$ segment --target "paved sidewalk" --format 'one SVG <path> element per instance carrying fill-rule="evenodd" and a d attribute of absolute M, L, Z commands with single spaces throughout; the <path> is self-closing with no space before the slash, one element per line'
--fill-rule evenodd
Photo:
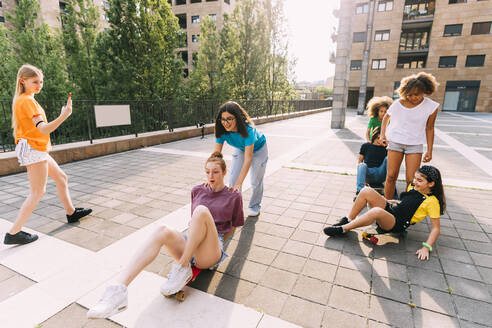
<path fill-rule="evenodd" d="M 492 124 L 489 116 L 440 113 L 436 123 L 436 138 L 433 163 L 441 169 L 447 188 L 448 210 L 441 220 L 441 235 L 429 262 L 417 262 L 414 253 L 428 233 L 430 224 L 427 220 L 411 228 L 408 237 L 379 247 L 361 241 L 360 233 L 353 231 L 343 238 L 328 238 L 320 232 L 326 224 L 334 222 L 347 213 L 351 205 L 355 187 L 355 166 L 357 153 L 364 136 L 367 118 L 347 113 L 347 129 L 335 131 L 330 129 L 330 112 L 263 125 L 259 128 L 267 135 L 270 154 L 269 174 L 265 180 L 265 193 L 262 212 L 258 218 L 250 218 L 226 245 L 230 257 L 214 272 L 203 272 L 191 286 L 207 294 L 196 292 L 193 296 L 231 309 L 226 326 L 235 327 L 248 324 L 231 313 L 245 313 L 260 326 L 271 327 L 286 326 L 290 323 L 304 327 L 491 327 L 492 312 Z M 66 271 L 81 271 L 79 289 L 71 291 L 70 297 L 55 297 L 53 309 L 45 312 L 41 327 L 118 327 L 130 321 L 134 327 L 162 326 L 162 312 L 172 311 L 187 317 L 186 302 L 177 307 L 154 294 L 169 271 L 172 259 L 163 251 L 130 292 L 130 301 L 135 300 L 126 312 L 138 317 L 132 320 L 119 314 L 110 320 L 87 321 L 85 307 L 100 296 L 100 291 L 121 268 L 141 239 L 157 224 L 176 221 L 189 201 L 191 187 L 203 181 L 203 162 L 213 148 L 212 135 L 204 139 L 196 138 L 64 165 L 75 204 L 94 208 L 93 214 L 76 225 L 66 225 L 54 183 L 49 183 L 46 196 L 26 226 L 47 235 L 34 244 L 15 248 L 0 247 L 0 317 L 8 315 L 2 311 L 31 294 L 33 305 L 61 292 L 58 288 L 70 289 L 74 282 L 56 278 L 67 277 Z M 24 173 L 0 178 L 0 233 L 4 233 L 28 192 L 27 178 Z M 168 327 L 182 327 L 185 323 L 177 321 L 166 321 Z M 30 266 L 25 257 L 34 261 L 39 257 L 41 263 Z M 198 318 L 192 325 L 204 327 Z M 231 155 L 230 147 L 225 147 L 226 157 Z M 246 205 L 250 194 L 246 190 L 244 197 Z"/>

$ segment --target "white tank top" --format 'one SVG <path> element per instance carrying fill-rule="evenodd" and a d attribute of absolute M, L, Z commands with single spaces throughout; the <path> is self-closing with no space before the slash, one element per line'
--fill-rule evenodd
<path fill-rule="evenodd" d="M 426 138 L 425 129 L 428 118 L 436 111 L 440 104 L 426 97 L 424 99 L 420 104 L 413 108 L 407 108 L 400 104 L 401 99 L 399 99 L 391 105 L 387 112 L 390 116 L 390 120 L 386 134 L 389 141 L 407 145 L 418 145 L 426 143 Z"/>

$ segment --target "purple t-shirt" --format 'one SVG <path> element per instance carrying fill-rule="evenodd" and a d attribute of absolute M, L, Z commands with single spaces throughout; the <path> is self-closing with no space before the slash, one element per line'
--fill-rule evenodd
<path fill-rule="evenodd" d="M 202 205 L 207 207 L 211 213 L 215 223 L 217 230 L 219 234 L 224 234 L 230 231 L 232 227 L 236 227 L 244 225 L 244 218 L 242 198 L 241 193 L 235 192 L 226 187 L 220 191 L 216 192 L 212 191 L 210 187 L 203 185 L 196 185 L 191 192 L 191 209 L 192 215 L 197 205 Z"/>

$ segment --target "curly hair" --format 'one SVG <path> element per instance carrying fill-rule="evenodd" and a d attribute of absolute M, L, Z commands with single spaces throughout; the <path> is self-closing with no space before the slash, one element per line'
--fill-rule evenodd
<path fill-rule="evenodd" d="M 223 112 L 227 112 L 234 115 L 238 131 L 241 135 L 244 138 L 248 137 L 247 126 L 249 124 L 253 124 L 249 116 L 245 110 L 236 102 L 232 101 L 228 101 L 221 105 L 218 113 L 216 118 L 215 129 L 215 137 L 220 138 L 223 134 L 228 133 L 222 124 L 221 120 Z"/>
<path fill-rule="evenodd" d="M 406 77 L 401 80 L 400 86 L 397 91 L 401 98 L 405 98 L 415 87 L 424 94 L 427 95 L 432 95 L 436 90 L 439 85 L 435 77 L 431 74 L 423 72 L 412 75 Z"/>
<path fill-rule="evenodd" d="M 378 112 L 380 107 L 386 107 L 388 110 L 389 108 L 393 102 L 391 98 L 387 96 L 382 96 L 384 97 L 375 97 L 371 98 L 367 105 L 368 115 L 370 117 L 378 117 Z"/>

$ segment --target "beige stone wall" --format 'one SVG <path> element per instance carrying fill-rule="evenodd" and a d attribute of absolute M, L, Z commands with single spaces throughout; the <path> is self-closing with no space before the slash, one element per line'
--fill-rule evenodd
<path fill-rule="evenodd" d="M 478 35 L 471 35 L 472 22 L 479 22 L 492 21 L 492 1 L 482 1 L 470 0 L 466 3 L 449 5 L 447 0 L 437 0 L 435 13 L 430 36 L 430 44 L 427 62 L 425 69 L 396 69 L 399 43 L 402 26 L 404 0 L 395 0 L 393 10 L 386 12 L 380 12 L 376 11 L 374 27 L 374 31 L 390 29 L 390 41 L 372 42 L 369 66 L 368 87 L 374 87 L 374 94 L 392 96 L 394 83 L 409 75 L 423 70 L 436 76 L 441 85 L 437 92 L 433 97 L 437 102 L 443 103 L 446 84 L 447 81 L 466 80 L 482 80 L 475 110 L 479 112 L 492 112 L 492 34 Z M 486 54 L 485 67 L 465 67 L 466 55 Z M 353 32 L 365 31 L 367 14 L 356 15 L 354 11 L 352 18 L 352 26 Z M 444 26 L 449 24 L 463 24 L 462 36 L 443 37 Z M 438 68 L 439 56 L 458 56 L 456 68 Z M 351 60 L 362 60 L 363 43 L 353 43 Z M 372 59 L 387 58 L 387 70 L 371 70 Z M 350 88 L 358 88 L 360 84 L 361 71 L 350 71 Z M 357 3 L 365 2 L 358 0 L 351 0 Z"/>
<path fill-rule="evenodd" d="M 218 28 L 220 29 L 223 24 L 223 15 L 226 13 L 231 13 L 235 6 L 235 0 L 231 0 L 229 5 L 222 0 L 208 2 L 205 0 L 199 3 L 190 3 L 190 0 L 186 0 L 186 5 L 175 5 L 177 0 L 172 0 L 172 10 L 175 15 L 182 14 L 186 14 L 187 26 L 186 33 L 187 31 L 187 47 L 179 50 L 188 50 L 188 67 L 191 72 L 192 66 L 192 57 L 193 53 L 198 52 L 200 46 L 200 42 L 192 43 L 192 35 L 200 35 L 200 23 L 192 23 L 191 16 L 200 15 L 200 22 L 202 22 L 205 17 L 211 14 L 215 14 Z"/>

